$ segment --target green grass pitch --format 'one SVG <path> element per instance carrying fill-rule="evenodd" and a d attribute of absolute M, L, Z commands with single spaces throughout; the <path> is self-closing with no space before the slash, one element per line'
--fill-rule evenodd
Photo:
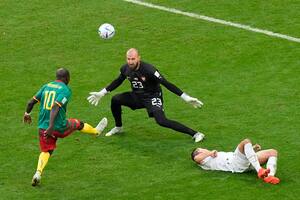
<path fill-rule="evenodd" d="M 2 0 L 0 4 L 0 76 L 1 80 L 0 111 L 0 199 L 179 199 L 299 199 L 300 191 L 300 138 L 299 134 L 300 104 L 300 44 L 264 35 L 131 4 L 120 0 L 60 0 L 46 1 L 30 0 L 26 1 Z M 103 98 L 98 107 L 90 106 L 86 99 L 88 92 L 98 90 L 110 83 L 119 73 L 119 68 L 125 61 L 125 51 L 131 47 L 139 48 L 143 60 L 154 64 L 167 79 L 192 96 L 197 97 L 204 102 L 204 108 L 197 110 L 192 108 L 175 95 L 164 89 L 165 110 L 168 117 L 179 121 L 206 134 L 206 140 L 196 145 L 190 137 L 158 126 L 153 120 L 148 118 L 145 110 L 132 111 L 126 107 L 123 111 L 125 133 L 111 137 L 93 138 L 78 132 L 58 142 L 58 146 L 45 169 L 41 186 L 34 188 L 29 184 L 35 171 L 39 152 L 37 132 L 37 122 L 38 106 L 32 111 L 33 124 L 29 126 L 22 124 L 22 118 L 27 102 L 41 85 L 54 79 L 55 70 L 62 65 L 71 71 L 71 85 L 73 98 L 68 107 L 68 116 L 82 119 L 94 125 L 105 115 L 109 120 L 108 130 L 115 125 L 110 110 L 110 99 L 114 94 L 129 90 L 129 84 L 125 81 L 122 86 Z M 199 1 L 147 0 L 149 2 L 252 26 L 300 38 L 299 1 L 291 0 L 250 1 L 224 0 Z M 190 159 L 190 150 L 199 146 L 231 152 L 242 138 L 249 138 L 261 144 L 263 148 L 276 148 L 279 152 L 277 176 L 281 178 L 281 183 L 275 186 L 266 184 L 256 178 L 255 173 L 236 174 L 204 171 L 198 168 Z M 100 40 L 97 34 L 98 25 L 108 22 L 115 26 L 116 34 L 112 40 Z"/>

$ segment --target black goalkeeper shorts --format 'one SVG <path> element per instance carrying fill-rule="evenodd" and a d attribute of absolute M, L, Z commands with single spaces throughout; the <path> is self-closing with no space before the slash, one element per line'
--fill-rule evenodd
<path fill-rule="evenodd" d="M 137 94 L 133 92 L 123 92 L 125 93 L 117 94 L 114 98 L 118 99 L 118 102 L 122 105 L 129 107 L 133 110 L 137 109 L 146 108 L 146 109 L 148 113 L 149 117 L 153 117 L 153 112 L 158 111 L 164 111 L 163 106 L 163 100 L 162 93 L 160 92 L 148 94 Z"/>

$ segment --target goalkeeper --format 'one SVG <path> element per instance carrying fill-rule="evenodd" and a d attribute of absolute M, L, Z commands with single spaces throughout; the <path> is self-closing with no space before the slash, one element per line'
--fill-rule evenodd
<path fill-rule="evenodd" d="M 182 91 L 173 84 L 167 81 L 154 66 L 151 65 L 140 60 L 140 56 L 137 49 L 132 48 L 127 51 L 126 55 L 127 63 L 122 66 L 120 70 L 120 75 L 107 86 L 98 92 L 90 92 L 90 95 L 87 99 L 91 104 L 97 106 L 100 99 L 108 93 L 120 86 L 125 79 L 128 79 L 131 84 L 132 92 L 126 92 L 113 96 L 111 102 L 111 109 L 115 122 L 115 127 L 110 130 L 106 135 L 107 136 L 122 132 L 122 111 L 121 106 L 125 106 L 131 108 L 132 110 L 146 108 L 149 116 L 154 118 L 156 122 L 161 126 L 175 130 L 192 136 L 196 143 L 204 139 L 204 134 L 196 131 L 176 121 L 168 119 L 165 115 L 163 105 L 163 98 L 162 91 L 160 84 L 166 87 L 170 91 L 179 96 L 185 101 L 196 108 L 200 107 L 204 104 L 196 98 L 191 97 Z"/>

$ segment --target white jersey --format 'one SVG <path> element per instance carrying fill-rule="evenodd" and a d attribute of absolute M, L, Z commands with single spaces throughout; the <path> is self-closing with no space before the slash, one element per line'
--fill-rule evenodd
<path fill-rule="evenodd" d="M 243 172 L 249 169 L 250 169 L 250 163 L 244 154 L 240 153 L 238 149 L 238 148 L 233 152 L 217 152 L 217 157 L 214 157 L 214 158 L 210 156 L 204 159 L 202 163 L 203 164 L 199 164 L 200 167 L 206 170 L 212 170 L 227 171 L 231 171 L 232 173 L 237 172 Z"/>

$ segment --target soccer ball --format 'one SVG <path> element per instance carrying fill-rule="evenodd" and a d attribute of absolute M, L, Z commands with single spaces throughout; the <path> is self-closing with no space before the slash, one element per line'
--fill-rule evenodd
<path fill-rule="evenodd" d="M 100 26 L 98 29 L 98 33 L 101 38 L 105 39 L 109 39 L 113 37 L 115 33 L 115 29 L 114 28 L 111 24 L 105 23 L 101 25 Z"/>

